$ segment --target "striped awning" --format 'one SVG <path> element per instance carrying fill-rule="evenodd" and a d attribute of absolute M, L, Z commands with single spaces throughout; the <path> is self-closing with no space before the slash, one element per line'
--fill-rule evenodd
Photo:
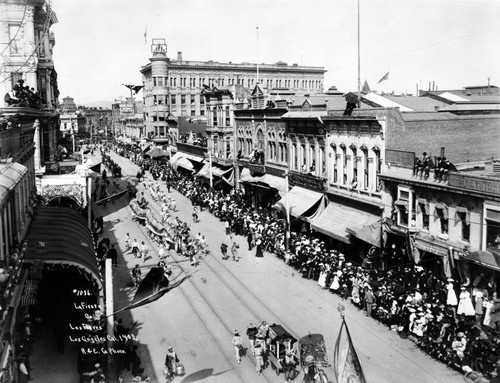
<path fill-rule="evenodd" d="M 23 176 L 27 173 L 28 169 L 23 165 L 19 163 L 10 163 L 8 164 L 0 164 L 0 208 L 6 201 L 9 193 L 19 182 Z"/>

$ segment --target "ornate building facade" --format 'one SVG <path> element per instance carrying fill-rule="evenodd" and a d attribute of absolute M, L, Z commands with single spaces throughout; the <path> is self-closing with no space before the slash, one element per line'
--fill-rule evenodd
<path fill-rule="evenodd" d="M 322 67 L 306 67 L 295 64 L 289 65 L 283 62 L 278 62 L 274 64 L 222 63 L 211 61 L 188 61 L 183 59 L 181 51 L 177 55 L 177 59 L 171 59 L 167 57 L 167 46 L 164 39 L 153 39 L 152 50 L 153 55 L 149 63 L 140 69 L 143 77 L 144 115 L 146 133 L 152 137 L 159 138 L 167 138 L 169 124 L 168 120 L 169 116 L 190 118 L 196 120 L 207 120 L 205 98 L 202 91 L 216 87 L 240 86 L 252 90 L 258 83 L 261 88 L 269 91 L 275 89 L 297 93 L 321 93 L 324 86 L 324 74 L 326 70 Z"/>

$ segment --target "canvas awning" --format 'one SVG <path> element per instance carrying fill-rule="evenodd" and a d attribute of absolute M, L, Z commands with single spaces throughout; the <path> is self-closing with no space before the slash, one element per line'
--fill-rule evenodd
<path fill-rule="evenodd" d="M 314 207 L 319 206 L 321 201 L 326 199 L 325 198 L 324 194 L 303 188 L 298 186 L 294 186 L 290 191 L 273 206 L 273 208 L 284 210 L 286 209 L 286 199 L 288 196 L 288 203 L 290 215 L 294 217 L 300 217 L 302 216 Z M 308 216 L 312 216 L 315 214 L 311 214 Z M 315 209 L 314 213 L 317 211 Z"/>
<path fill-rule="evenodd" d="M 223 169 L 213 164 L 212 165 L 211 170 L 212 176 L 222 177 L 225 173 L 231 170 L 232 169 Z M 210 178 L 210 165 L 209 163 L 205 163 L 204 165 L 196 175 L 201 177 Z"/>
<path fill-rule="evenodd" d="M 199 162 L 203 162 L 205 159 L 204 157 L 198 156 L 191 154 L 183 152 L 176 152 L 179 153 L 183 156 L 181 157 L 183 157 L 191 161 Z"/>
<path fill-rule="evenodd" d="M 58 263 L 65 264 L 82 268 L 92 276 L 100 288 L 102 288 L 102 282 L 93 245 L 92 237 L 84 219 L 75 211 L 69 208 L 57 207 L 43 207 L 38 209 L 37 213 L 34 217 L 27 238 L 27 250 L 24 260 L 26 262 L 38 260 L 47 263 Z"/>
<path fill-rule="evenodd" d="M 322 214 L 318 216 L 311 221 L 311 228 L 322 233 L 332 237 L 345 243 L 350 243 L 349 234 L 346 228 L 355 228 L 375 223 L 380 217 L 373 214 L 340 204 L 336 202 L 330 202 Z"/>
<path fill-rule="evenodd" d="M 245 182 L 256 185 L 261 185 L 276 189 L 282 197 L 285 195 L 286 189 L 286 183 L 285 179 L 280 177 L 269 174 L 265 174 L 261 176 L 256 176 L 258 177 L 251 176 L 249 169 L 244 168 L 241 173 L 239 182 Z"/>
<path fill-rule="evenodd" d="M 468 253 L 465 254 L 465 258 L 470 260 L 487 268 L 494 269 L 492 270 L 500 271 L 500 251 L 497 251 L 490 249 L 486 250 L 480 250 Z"/>
<path fill-rule="evenodd" d="M 19 182 L 23 176 L 27 171 L 27 167 L 19 163 L 13 163 L 5 164 L 0 165 L 0 206 L 3 206 L 7 198 L 8 194 Z"/>
<path fill-rule="evenodd" d="M 347 227 L 346 229 L 347 233 L 360 239 L 374 246 L 381 248 L 381 241 L 382 221 L 379 219 L 371 224 L 366 223 L 362 225 L 354 227 Z"/>
<path fill-rule="evenodd" d="M 178 167 L 181 167 L 187 170 L 192 171 L 194 168 L 194 166 L 191 161 L 190 161 L 184 157 L 180 157 L 175 163 L 176 164 L 172 164 L 172 168 L 176 171 Z"/>

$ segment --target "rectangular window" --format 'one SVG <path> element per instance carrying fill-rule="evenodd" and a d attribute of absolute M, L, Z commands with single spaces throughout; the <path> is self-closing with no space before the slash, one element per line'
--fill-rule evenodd
<path fill-rule="evenodd" d="M 461 239 L 468 242 L 470 239 L 470 222 L 468 218 L 468 212 L 457 212 L 457 216 L 461 224 Z"/>
<path fill-rule="evenodd" d="M 191 116 L 195 116 L 196 115 L 196 111 L 195 110 L 191 110 Z"/>
<path fill-rule="evenodd" d="M 441 234 L 448 234 L 448 208 L 439 204 L 435 209 L 435 216 L 438 221 L 439 221 Z"/>
<path fill-rule="evenodd" d="M 171 105 L 176 105 L 176 95 L 172 95 L 171 98 Z"/>
<path fill-rule="evenodd" d="M 163 87 L 163 77 L 158 77 L 157 80 L 157 86 L 162 87 Z"/>
<path fill-rule="evenodd" d="M 21 49 L 21 38 L 22 36 L 21 25 L 9 25 L 9 39 L 10 43 L 9 48 L 9 53 L 12 55 L 18 55 L 22 54 Z"/>
<path fill-rule="evenodd" d="M 402 188 L 398 188 L 398 199 L 395 203 L 397 211 L 397 225 L 402 226 L 408 227 L 409 219 L 411 212 L 410 197 L 410 193 L 409 189 Z"/>
<path fill-rule="evenodd" d="M 429 204 L 424 201 L 418 201 L 418 207 L 419 213 L 421 217 L 421 223 L 422 229 L 427 230 L 429 230 L 429 209 L 428 205 Z"/>
<path fill-rule="evenodd" d="M 191 95 L 190 98 L 191 102 L 190 100 L 191 104 L 195 104 L 196 103 L 196 99 L 195 95 Z"/>
<path fill-rule="evenodd" d="M 181 103 L 182 105 L 186 104 L 186 97 L 185 95 L 181 95 Z"/>
<path fill-rule="evenodd" d="M 155 77 L 153 77 L 153 86 L 156 87 L 157 85 L 157 78 Z"/>

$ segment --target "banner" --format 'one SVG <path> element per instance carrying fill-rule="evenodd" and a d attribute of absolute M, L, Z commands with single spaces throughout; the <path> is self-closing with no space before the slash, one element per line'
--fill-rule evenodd
<path fill-rule="evenodd" d="M 340 330 L 334 349 L 334 355 L 333 362 L 334 372 L 338 383 L 367 383 L 363 373 L 359 358 L 356 352 L 344 317 L 342 317 L 342 324 Z"/>

